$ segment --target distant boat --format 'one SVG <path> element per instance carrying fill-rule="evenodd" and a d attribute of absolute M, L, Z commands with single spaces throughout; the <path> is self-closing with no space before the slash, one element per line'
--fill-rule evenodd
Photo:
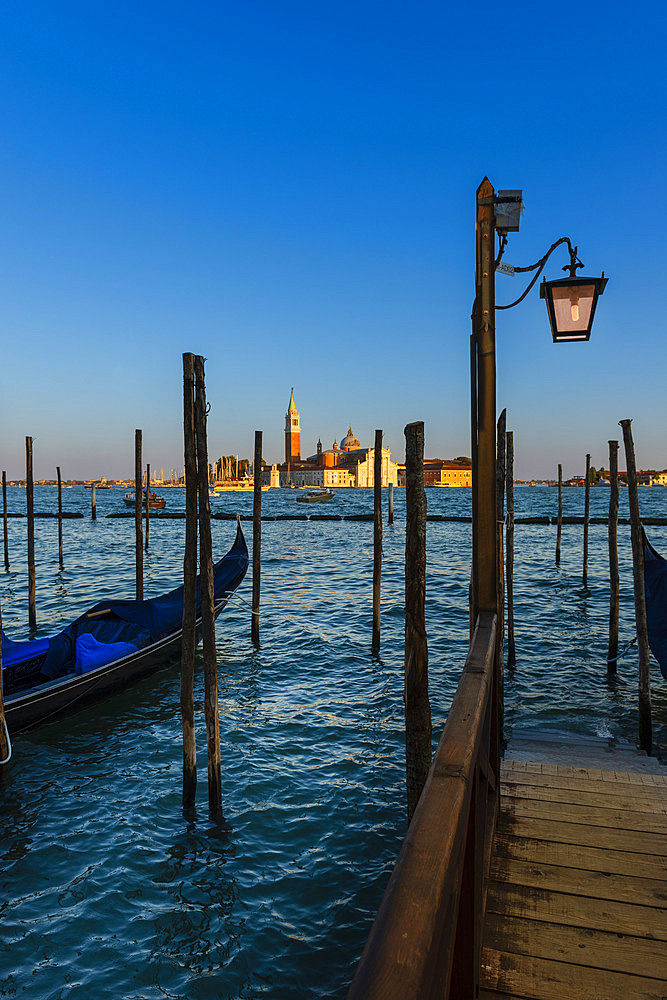
<path fill-rule="evenodd" d="M 323 502 L 327 502 L 333 499 L 334 495 L 333 491 L 321 490 L 313 491 L 305 495 L 296 497 L 297 502 L 306 503 Z"/>
<path fill-rule="evenodd" d="M 149 495 L 149 500 L 148 505 L 149 509 L 164 509 L 166 506 L 166 502 L 163 497 L 162 497 L 152 492 Z M 135 497 L 135 491 L 130 491 L 124 495 L 124 501 L 127 506 L 135 507 L 136 502 Z M 146 501 L 145 492 L 142 492 L 142 506 L 146 508 Z"/>

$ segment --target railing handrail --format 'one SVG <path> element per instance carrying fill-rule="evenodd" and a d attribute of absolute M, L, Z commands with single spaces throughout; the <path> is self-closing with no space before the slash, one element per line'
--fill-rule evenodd
<path fill-rule="evenodd" d="M 489 703 L 492 696 L 497 620 L 493 612 L 480 612 L 466 661 L 429 774 L 348 993 L 348 1000 L 427 1000 L 431 997 L 448 998 L 455 943 L 464 856 L 474 791 L 480 767 L 488 774 L 490 751 L 483 743 L 488 740 Z"/>

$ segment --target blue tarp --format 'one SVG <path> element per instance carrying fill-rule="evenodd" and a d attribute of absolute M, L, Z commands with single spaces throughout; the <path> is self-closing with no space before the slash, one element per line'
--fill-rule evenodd
<path fill-rule="evenodd" d="M 644 579 L 648 637 L 650 649 L 659 664 L 663 677 L 667 678 L 667 562 L 650 544 L 644 532 Z"/>
<path fill-rule="evenodd" d="M 128 652 L 121 652 L 109 657 L 103 648 L 120 644 L 142 648 L 182 628 L 183 602 L 183 586 L 161 596 L 141 601 L 133 600 L 99 602 L 59 633 L 51 637 L 25 642 L 15 642 L 2 632 L 2 651 L 5 691 L 16 686 L 26 686 L 32 673 L 38 673 L 44 678 L 54 679 L 76 671 L 89 670 L 124 656 Z M 239 524 L 235 542 L 231 549 L 214 567 L 214 590 L 216 602 L 239 586 L 248 568 L 248 550 Z M 200 613 L 200 591 L 197 577 L 197 617 Z M 97 658 L 97 663 L 91 666 L 91 659 Z"/>

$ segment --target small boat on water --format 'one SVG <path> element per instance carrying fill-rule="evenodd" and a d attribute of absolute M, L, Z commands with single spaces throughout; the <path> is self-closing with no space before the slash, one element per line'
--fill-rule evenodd
<path fill-rule="evenodd" d="M 164 498 L 155 493 L 150 492 L 148 505 L 149 509 L 164 509 L 166 506 L 166 502 Z M 133 507 L 135 506 L 135 492 L 134 490 L 124 494 L 124 501 L 126 505 Z M 145 493 L 142 493 L 142 506 L 146 508 L 146 500 Z"/>
<path fill-rule="evenodd" d="M 297 502 L 305 503 L 324 502 L 328 502 L 333 499 L 334 495 L 333 491 L 321 490 L 315 490 L 317 491 L 312 491 L 304 495 L 296 497 Z"/>
<path fill-rule="evenodd" d="M 28 641 L 13 641 L 2 631 L 2 675 L 5 717 L 10 733 L 17 733 L 92 699 L 101 697 L 165 666 L 180 654 L 182 637 L 183 585 L 160 596 L 145 600 L 115 600 L 99 602 L 54 636 Z M 214 567 L 214 611 L 216 618 L 244 578 L 248 565 L 248 550 L 239 522 L 234 543 L 229 551 Z M 199 577 L 197 579 L 196 604 L 197 626 L 201 625 Z"/>

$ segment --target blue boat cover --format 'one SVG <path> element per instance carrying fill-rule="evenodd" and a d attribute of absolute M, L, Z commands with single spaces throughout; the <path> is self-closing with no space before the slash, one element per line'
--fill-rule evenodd
<path fill-rule="evenodd" d="M 17 643 L 2 632 L 3 683 L 6 691 L 13 687 L 29 685 L 34 674 L 53 679 L 72 673 L 82 673 L 109 663 L 181 629 L 183 612 L 183 585 L 161 596 L 145 600 L 115 600 L 99 602 L 55 636 Z M 239 523 L 234 544 L 230 550 L 214 567 L 214 591 L 216 603 L 236 589 L 243 579 L 248 566 L 248 549 Z M 200 582 L 197 576 L 196 593 L 197 618 L 201 612 Z"/>
<path fill-rule="evenodd" d="M 650 648 L 659 664 L 663 677 L 667 678 L 667 562 L 650 544 L 644 531 L 643 537 L 644 543 L 644 579 L 648 637 Z"/>

